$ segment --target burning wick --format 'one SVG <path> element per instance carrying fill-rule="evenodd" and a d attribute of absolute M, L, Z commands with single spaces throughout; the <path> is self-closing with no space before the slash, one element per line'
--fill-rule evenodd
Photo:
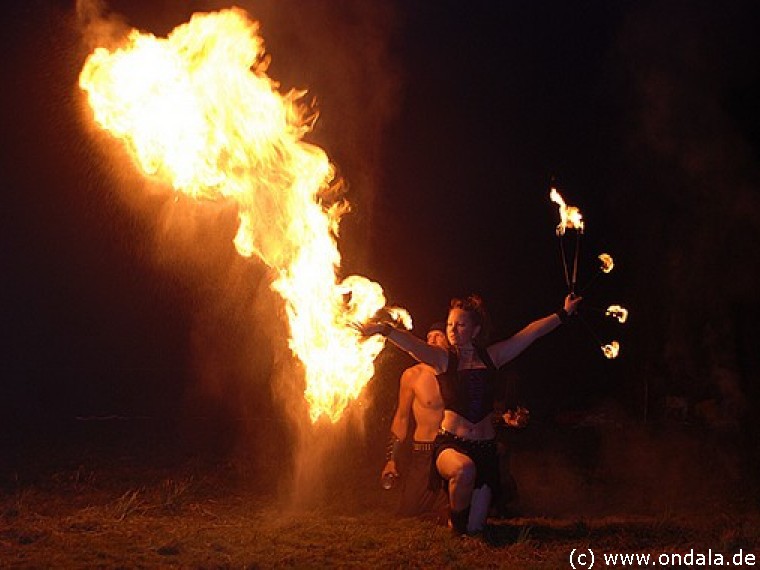
<path fill-rule="evenodd" d="M 606 253 L 601 253 L 598 257 L 602 263 L 600 270 L 608 274 L 613 270 L 614 266 L 614 260 L 610 255 Z"/>
<path fill-rule="evenodd" d="M 397 307 L 387 307 L 386 309 L 389 315 L 394 322 L 402 326 L 407 330 L 411 330 L 413 327 L 411 316 L 405 309 Z"/>
<path fill-rule="evenodd" d="M 560 222 L 556 229 L 557 235 L 564 235 L 567 229 L 576 229 L 579 233 L 583 233 L 584 229 L 584 224 L 581 213 L 577 207 L 572 206 L 568 206 L 556 188 L 552 187 L 550 193 L 550 200 L 559 205 Z"/>
<path fill-rule="evenodd" d="M 617 357 L 619 352 L 620 346 L 617 341 L 613 341 L 609 344 L 605 345 L 601 343 L 601 342 L 588 323 L 579 312 L 575 312 L 578 319 L 584 326 L 593 339 L 596 344 L 599 345 L 604 355 L 609 359 L 613 359 Z"/>
<path fill-rule="evenodd" d="M 580 210 L 576 207 L 572 206 L 568 206 L 556 188 L 552 187 L 550 193 L 550 198 L 552 202 L 557 203 L 560 217 L 560 222 L 556 229 L 556 233 L 559 239 L 565 278 L 566 283 L 570 292 L 574 293 L 577 280 L 577 275 L 580 244 L 580 236 L 584 230 L 584 224 Z M 567 229 L 576 229 L 576 241 L 573 265 L 572 278 L 569 277 L 566 257 L 563 239 Z"/>
<path fill-rule="evenodd" d="M 585 291 L 592 285 L 599 275 L 603 273 L 607 274 L 611 273 L 614 267 L 614 262 L 613 257 L 606 253 L 601 253 L 598 257 L 601 262 L 601 265 L 597 271 L 592 277 L 587 284 L 580 289 L 581 293 Z"/>
<path fill-rule="evenodd" d="M 601 346 L 601 349 L 605 357 L 609 359 L 614 359 L 618 357 L 620 346 L 617 341 L 611 341 L 611 343 L 606 345 Z"/>
<path fill-rule="evenodd" d="M 611 305 L 606 309 L 605 315 L 612 317 L 618 320 L 621 324 L 625 323 L 628 317 L 628 310 L 618 305 Z"/>
<path fill-rule="evenodd" d="M 385 306 L 379 310 L 369 319 L 364 322 L 380 322 L 391 323 L 396 327 L 401 327 L 407 330 L 411 330 L 413 326 L 411 315 L 405 309 L 391 306 Z"/>
<path fill-rule="evenodd" d="M 568 206 L 556 188 L 552 187 L 550 193 L 550 200 L 557 204 L 561 221 L 555 230 L 559 240 L 565 279 L 570 293 L 575 293 L 580 245 L 580 237 L 584 230 L 584 223 L 582 215 L 579 209 L 573 206 Z M 579 319 L 584 325 L 601 349 L 606 358 L 613 359 L 618 357 L 620 346 L 616 340 L 608 344 L 601 344 L 596 335 L 589 325 L 587 321 L 578 314 Z M 576 240 L 572 273 L 572 278 L 569 275 L 563 237 L 568 229 L 576 229 Z M 582 290 L 587 289 L 600 273 L 610 273 L 615 265 L 610 254 L 602 253 L 598 257 L 602 264 L 591 280 Z M 614 317 L 621 323 L 626 322 L 628 311 L 618 305 L 612 305 L 606 310 L 605 315 Z"/>

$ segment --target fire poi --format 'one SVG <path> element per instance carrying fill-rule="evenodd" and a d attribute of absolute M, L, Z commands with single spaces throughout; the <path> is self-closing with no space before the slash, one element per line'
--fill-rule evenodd
<path fill-rule="evenodd" d="M 606 316 L 614 317 L 618 322 L 622 324 L 626 322 L 628 315 L 628 310 L 619 305 L 610 305 L 605 312 Z"/>
<path fill-rule="evenodd" d="M 614 262 L 613 257 L 606 253 L 601 253 L 598 257 L 602 264 L 600 270 L 605 273 L 609 273 L 613 270 L 614 266 Z"/>
<path fill-rule="evenodd" d="M 568 205 L 560 193 L 555 187 L 550 187 L 550 200 L 558 205 L 560 221 L 556 228 L 556 234 L 559 240 L 564 276 L 569 293 L 575 294 L 578 274 L 578 264 L 581 236 L 584 232 L 585 224 L 582 213 L 577 207 Z M 620 349 L 620 343 L 612 340 L 609 344 L 601 344 L 593 331 L 586 321 L 581 318 L 582 321 L 600 347 L 605 357 L 612 360 L 618 356 Z M 575 230 L 576 234 L 572 274 L 568 270 L 567 258 L 565 250 L 564 240 L 567 230 Z M 601 253 L 598 257 L 601 263 L 600 268 L 583 290 L 586 290 L 601 273 L 609 274 L 614 269 L 614 261 L 611 255 L 607 253 Z M 619 305 L 610 305 L 605 312 L 605 316 L 609 316 L 615 319 L 621 324 L 626 322 L 628 315 L 628 311 Z"/>
<path fill-rule="evenodd" d="M 366 321 L 387 304 L 381 286 L 361 276 L 339 277 L 341 258 L 337 243 L 341 218 L 349 209 L 347 202 L 330 200 L 330 191 L 337 183 L 334 168 L 323 149 L 302 140 L 312 127 L 316 115 L 303 101 L 304 91 L 278 92 L 278 84 L 267 76 L 267 62 L 257 24 L 242 9 L 235 8 L 209 13 L 197 13 L 162 39 L 133 29 L 120 45 L 112 49 L 98 46 L 87 58 L 78 80 L 97 124 L 122 142 L 142 174 L 196 200 L 230 201 L 237 206 L 238 224 L 234 245 L 241 256 L 258 258 L 274 271 L 271 286 L 284 300 L 289 327 L 289 347 L 304 366 L 306 398 L 312 423 L 324 416 L 335 423 L 374 374 L 374 360 L 385 345 L 382 336 L 364 340 L 350 323 Z M 411 328 L 411 319 L 406 311 L 395 308 L 388 313 Z"/>
<path fill-rule="evenodd" d="M 552 187 L 550 193 L 550 199 L 558 205 L 560 217 L 560 222 L 555 230 L 559 240 L 562 257 L 565 279 L 570 293 L 574 293 L 577 280 L 577 275 L 578 261 L 580 246 L 580 237 L 584 229 L 584 224 L 581 212 L 577 207 L 567 205 L 565 201 L 556 188 Z M 564 243 L 564 237 L 568 229 L 572 229 L 576 230 L 576 240 L 573 266 L 572 277 L 568 276 L 568 271 Z"/>
<path fill-rule="evenodd" d="M 603 354 L 609 359 L 613 359 L 617 357 L 619 353 L 620 346 L 617 341 L 610 341 L 612 342 L 601 347 Z"/>

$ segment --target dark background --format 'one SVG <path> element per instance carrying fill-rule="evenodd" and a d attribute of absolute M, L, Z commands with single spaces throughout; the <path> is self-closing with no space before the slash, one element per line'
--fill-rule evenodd
<path fill-rule="evenodd" d="M 760 305 L 757 294 L 760 197 L 757 184 L 760 146 L 760 42 L 752 1 L 423 1 L 291 1 L 240 3 L 260 24 L 272 62 L 269 73 L 283 88 L 308 87 L 322 115 L 308 139 L 325 148 L 348 184 L 353 210 L 343 221 L 341 242 L 344 274 L 358 273 L 382 283 L 390 302 L 409 308 L 421 336 L 429 322 L 443 318 L 449 297 L 478 291 L 486 300 L 499 338 L 558 308 L 566 291 L 555 228 L 558 212 L 547 196 L 553 179 L 569 203 L 580 206 L 588 224 L 581 242 L 579 281 L 582 286 L 597 273 L 597 254 L 608 251 L 616 261 L 614 273 L 597 278 L 585 294 L 583 318 L 540 341 L 509 367 L 518 380 L 518 398 L 532 408 L 538 426 L 601 416 L 640 425 L 674 420 L 732 434 L 743 454 L 756 457 Z M 284 326 L 264 268 L 233 253 L 234 213 L 222 207 L 192 205 L 150 188 L 105 152 L 115 146 L 90 128 L 75 81 L 88 51 L 70 1 L 15 2 L 3 19 L 1 266 L 0 434 L 12 448 L 33 440 L 44 448 L 69 433 L 61 428 L 117 417 L 126 422 L 161 421 L 166 433 L 183 441 L 234 441 L 239 434 L 283 421 L 285 405 L 271 385 L 285 350 Z M 162 36 L 197 11 L 222 8 L 218 3 L 168 1 L 110 3 L 110 9 L 130 25 Z M 384 433 L 392 414 L 398 373 L 412 361 L 390 348 L 378 359 L 378 375 L 368 388 L 369 418 Z M 614 302 L 630 309 L 630 321 L 623 327 L 595 312 Z M 606 361 L 598 344 L 620 340 L 620 358 Z"/>

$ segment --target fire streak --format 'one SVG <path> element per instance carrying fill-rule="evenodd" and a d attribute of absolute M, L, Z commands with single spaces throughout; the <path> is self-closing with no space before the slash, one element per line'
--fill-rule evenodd
<path fill-rule="evenodd" d="M 605 357 L 609 359 L 613 359 L 617 357 L 619 353 L 620 347 L 619 343 L 616 341 L 611 341 L 611 343 L 606 345 L 601 346 L 601 350 L 603 351 Z"/>
<path fill-rule="evenodd" d="M 133 29 L 119 49 L 96 48 L 87 58 L 79 79 L 98 125 L 123 142 L 141 173 L 195 199 L 233 200 L 238 209 L 239 227 L 233 243 L 241 256 L 257 256 L 277 273 L 271 287 L 283 297 L 290 330 L 290 348 L 305 367 L 306 395 L 313 423 L 323 414 L 335 423 L 352 399 L 356 398 L 374 373 L 374 360 L 385 343 L 380 335 L 364 340 L 350 323 L 366 321 L 386 304 L 381 286 L 358 275 L 339 280 L 340 256 L 336 242 L 341 216 L 349 210 L 346 202 L 325 203 L 336 173 L 324 150 L 301 140 L 313 124 L 314 116 L 302 101 L 305 92 L 278 93 L 278 85 L 266 75 L 266 61 L 257 23 L 250 20 L 244 11 L 236 8 L 196 15 L 162 39 Z M 409 315 L 400 308 L 394 314 L 411 327 Z"/>
<path fill-rule="evenodd" d="M 556 229 L 557 235 L 564 235 L 567 229 L 576 229 L 579 233 L 583 233 L 584 228 L 584 224 L 581 213 L 577 207 L 567 205 L 557 189 L 552 187 L 550 193 L 550 200 L 559 205 L 560 223 Z"/>
<path fill-rule="evenodd" d="M 609 273 L 613 270 L 614 266 L 614 260 L 608 253 L 603 253 L 598 256 L 602 264 L 601 269 L 604 273 Z"/>
<path fill-rule="evenodd" d="M 628 310 L 618 305 L 610 305 L 607 309 L 605 313 L 606 316 L 610 316 L 618 320 L 621 324 L 625 323 L 628 317 Z"/>

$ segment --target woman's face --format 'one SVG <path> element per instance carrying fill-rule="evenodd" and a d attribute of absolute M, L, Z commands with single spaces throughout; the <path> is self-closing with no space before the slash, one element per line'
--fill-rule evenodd
<path fill-rule="evenodd" d="M 447 323 L 447 337 L 451 345 L 460 347 L 470 345 L 479 332 L 481 327 L 475 324 L 470 313 L 462 309 L 454 308 L 449 311 Z"/>

